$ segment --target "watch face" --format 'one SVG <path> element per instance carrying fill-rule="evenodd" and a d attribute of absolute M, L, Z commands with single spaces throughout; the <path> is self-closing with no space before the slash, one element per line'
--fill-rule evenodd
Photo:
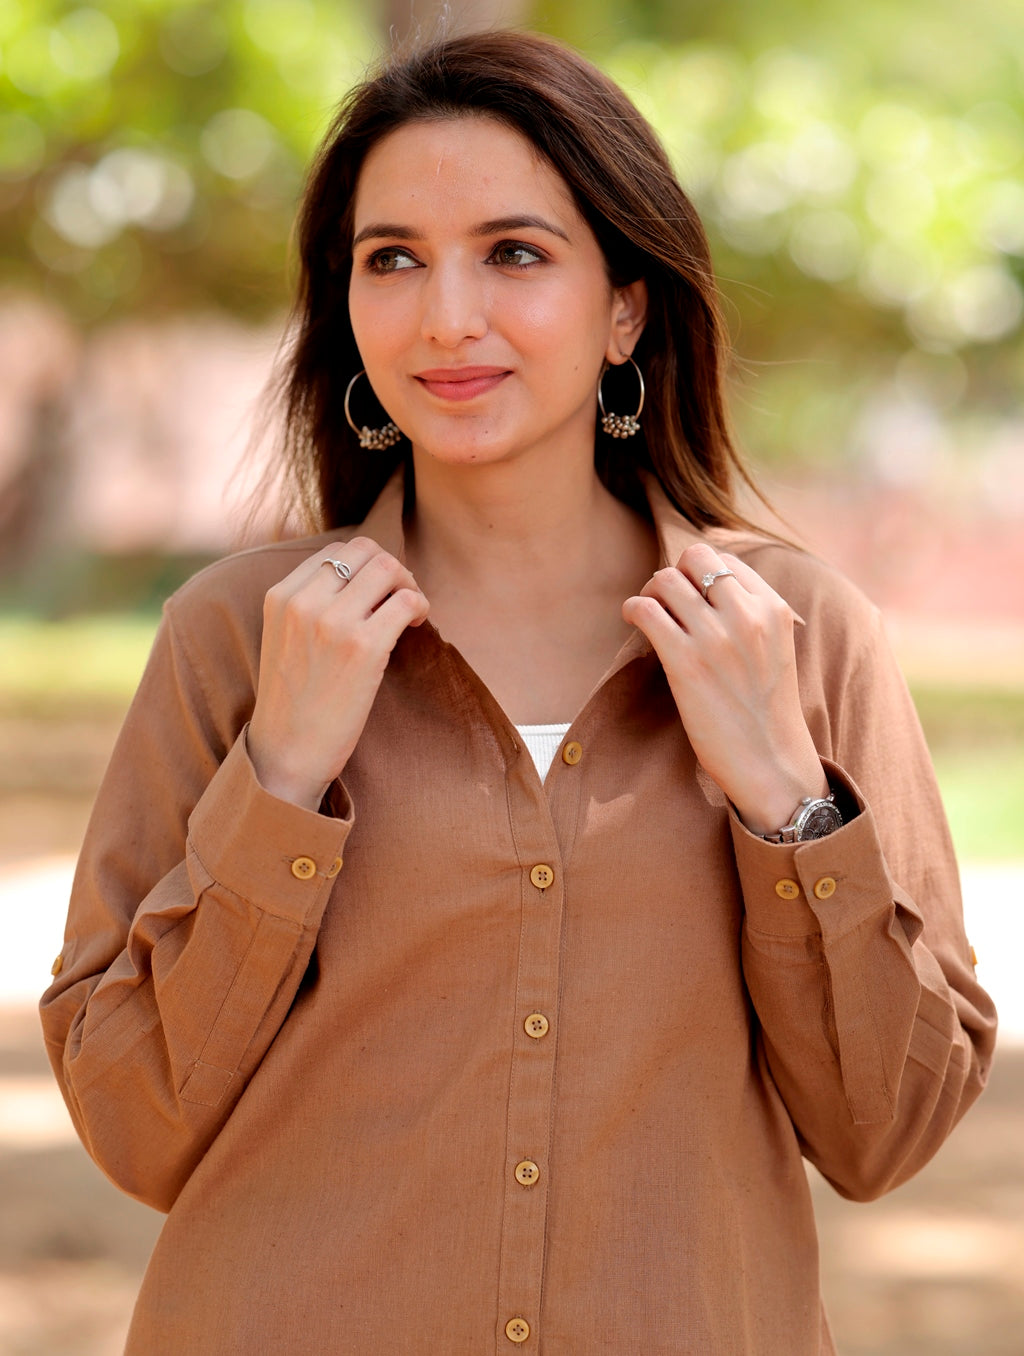
<path fill-rule="evenodd" d="M 801 818 L 798 827 L 799 841 L 821 838 L 830 834 L 842 825 L 842 818 L 836 806 L 826 801 L 819 801 L 811 806 Z"/>

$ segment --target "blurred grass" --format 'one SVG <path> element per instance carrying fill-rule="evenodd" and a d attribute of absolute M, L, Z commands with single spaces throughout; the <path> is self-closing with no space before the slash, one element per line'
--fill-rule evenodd
<path fill-rule="evenodd" d="M 15 614 L 0 618 L 0 709 L 9 713 L 44 714 L 51 712 L 56 716 L 93 704 L 105 710 L 127 704 L 139 681 L 159 621 L 155 615 L 123 614 L 78 617 L 59 621 L 43 621 Z"/>
<path fill-rule="evenodd" d="M 1024 688 L 914 683 L 912 691 L 932 754 L 957 850 L 963 858 L 978 861 L 1024 858 Z"/>
<path fill-rule="evenodd" d="M 935 765 L 947 813 L 959 855 L 963 860 L 988 861 L 1024 859 L 1024 743 L 1014 747 L 985 749 L 975 752 L 938 750 L 935 755 Z"/>
<path fill-rule="evenodd" d="M 1009 860 L 1024 856 L 1024 689 L 944 684 L 915 683 L 912 690 L 933 755 L 957 849 L 963 858 L 973 860 Z M 48 622 L 12 614 L 0 617 L 0 713 L 10 717 L 52 718 L 55 722 L 94 714 L 107 716 L 125 709 L 141 675 L 157 624 L 155 614 L 114 614 Z"/>

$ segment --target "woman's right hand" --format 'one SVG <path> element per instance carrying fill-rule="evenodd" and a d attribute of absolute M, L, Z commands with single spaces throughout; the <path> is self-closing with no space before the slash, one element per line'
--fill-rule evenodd
<path fill-rule="evenodd" d="M 247 736 L 248 752 L 261 785 L 276 797 L 316 811 L 328 786 L 342 772 L 363 730 L 393 648 L 406 626 L 419 626 L 426 618 L 430 606 L 407 568 L 369 538 L 358 537 L 347 543 L 332 543 L 309 558 L 266 594 L 257 697 Z M 341 560 L 353 573 L 347 583 L 328 562 Z"/>

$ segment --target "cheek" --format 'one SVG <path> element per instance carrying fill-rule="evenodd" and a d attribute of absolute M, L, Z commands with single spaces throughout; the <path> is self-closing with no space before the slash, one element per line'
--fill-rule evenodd
<path fill-rule="evenodd" d="M 602 306 L 599 299 L 588 296 L 583 290 L 569 287 L 525 296 L 505 313 L 525 343 L 538 349 L 564 350 L 567 346 L 573 355 L 581 357 L 591 350 L 603 354 L 609 322 L 609 311 Z"/>
<path fill-rule="evenodd" d="M 378 293 L 372 296 L 362 295 L 358 287 L 352 287 L 349 294 L 349 317 L 356 343 L 366 366 L 385 360 L 400 347 L 404 331 L 400 308 L 395 305 L 395 298 Z"/>

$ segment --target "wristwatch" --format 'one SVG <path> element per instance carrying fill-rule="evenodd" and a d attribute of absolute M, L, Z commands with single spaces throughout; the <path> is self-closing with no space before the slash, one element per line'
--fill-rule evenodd
<path fill-rule="evenodd" d="M 762 835 L 765 841 L 776 844 L 787 844 L 825 837 L 843 825 L 843 818 L 835 802 L 834 793 L 823 799 L 808 797 L 803 798 L 790 823 L 774 833 Z"/>

